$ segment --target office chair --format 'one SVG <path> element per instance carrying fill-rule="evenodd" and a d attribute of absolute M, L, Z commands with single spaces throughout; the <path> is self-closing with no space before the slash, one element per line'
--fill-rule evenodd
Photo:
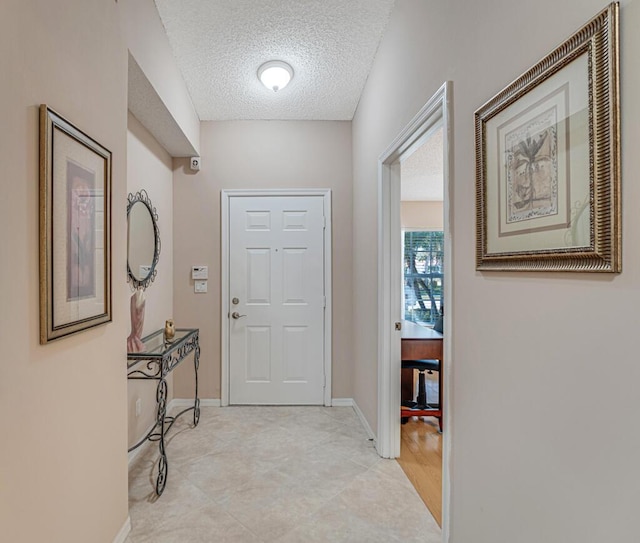
<path fill-rule="evenodd" d="M 401 412 L 402 424 L 406 423 L 411 416 L 433 416 L 438 418 L 439 422 L 440 431 L 442 431 L 442 381 L 441 364 L 440 360 L 427 359 L 421 360 L 402 360 L 402 369 L 416 369 L 419 371 L 418 390 L 416 401 L 408 401 L 402 402 Z M 438 372 L 438 382 L 439 386 L 438 391 L 439 398 L 437 403 L 429 403 L 427 398 L 425 372 L 432 374 L 434 370 Z"/>

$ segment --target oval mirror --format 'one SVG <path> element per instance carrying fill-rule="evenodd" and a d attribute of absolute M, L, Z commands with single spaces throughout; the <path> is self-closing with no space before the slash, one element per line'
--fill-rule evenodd
<path fill-rule="evenodd" d="M 157 214 L 146 192 L 142 190 L 134 194 L 129 194 L 127 207 L 128 227 L 128 256 L 127 260 L 128 278 L 133 284 L 135 288 L 145 288 L 154 280 L 160 251 L 160 243 Z"/>

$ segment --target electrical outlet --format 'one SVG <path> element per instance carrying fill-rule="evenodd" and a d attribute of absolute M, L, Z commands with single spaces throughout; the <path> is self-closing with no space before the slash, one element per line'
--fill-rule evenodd
<path fill-rule="evenodd" d="M 136 399 L 135 408 L 136 417 L 139 417 L 141 413 L 142 402 L 141 398 Z"/>

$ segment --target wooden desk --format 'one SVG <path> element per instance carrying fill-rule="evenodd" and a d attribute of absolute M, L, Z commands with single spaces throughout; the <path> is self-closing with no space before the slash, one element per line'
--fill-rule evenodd
<path fill-rule="evenodd" d="M 439 418 L 441 430 L 442 426 L 443 382 L 443 335 L 431 329 L 409 321 L 402 321 L 401 342 L 401 360 L 435 359 L 440 360 L 441 370 L 438 377 L 439 385 L 440 404 L 436 409 L 420 410 L 401 409 L 401 417 L 420 416 L 434 416 Z M 401 379 L 401 401 L 414 401 L 414 369 L 403 369 Z"/>

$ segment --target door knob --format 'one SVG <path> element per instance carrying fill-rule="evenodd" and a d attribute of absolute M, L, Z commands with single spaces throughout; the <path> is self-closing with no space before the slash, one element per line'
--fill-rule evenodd
<path fill-rule="evenodd" d="M 231 315 L 232 318 L 234 319 L 238 319 L 244 317 L 246 317 L 246 315 L 242 315 L 237 312 L 233 312 Z"/>

